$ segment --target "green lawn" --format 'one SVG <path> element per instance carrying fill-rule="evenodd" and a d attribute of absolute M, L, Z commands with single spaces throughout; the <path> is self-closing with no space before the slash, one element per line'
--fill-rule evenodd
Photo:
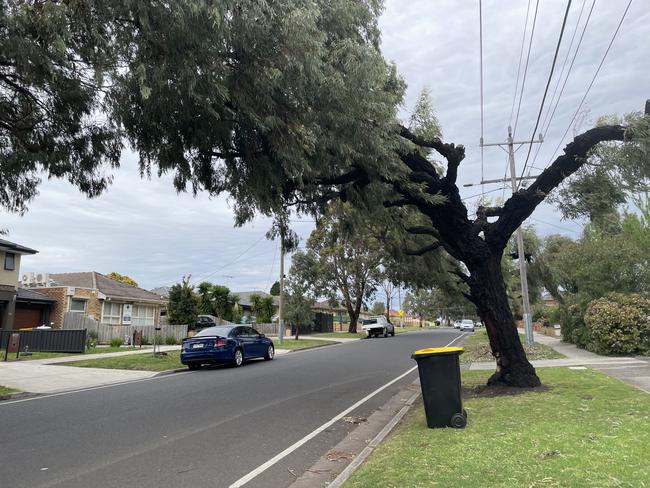
<path fill-rule="evenodd" d="M 19 390 L 16 389 L 3 386 L 0 385 L 0 397 L 2 397 L 9 394 L 18 392 Z"/>
<path fill-rule="evenodd" d="M 468 412 L 468 426 L 465 430 L 427 428 L 421 403 L 417 402 L 397 432 L 376 450 L 366 463 L 348 481 L 345 488 L 368 487 L 445 487 L 460 486 L 464 488 L 505 487 L 576 487 L 650 487 L 650 463 L 647 456 L 650 443 L 650 399 L 647 394 L 594 370 L 571 370 L 567 368 L 547 368 L 537 370 L 546 389 L 514 393 L 511 388 L 499 396 L 489 396 L 474 389 L 474 397 L 465 401 L 464 406 Z M 472 389 L 484 384 L 491 372 L 469 371 L 463 373 L 463 383 Z"/>
<path fill-rule="evenodd" d="M 465 349 L 464 353 L 460 356 L 460 362 L 465 363 L 488 361 L 494 361 L 490 349 L 487 334 L 485 329 L 477 329 L 474 333 L 466 337 L 462 345 Z M 561 359 L 566 357 L 559 353 L 547 345 L 536 343 L 531 348 L 525 347 L 528 359 L 530 360 L 549 359 Z M 520 333 L 520 338 L 524 343 L 524 337 Z"/>
<path fill-rule="evenodd" d="M 273 340 L 275 347 L 278 349 L 297 350 L 316 346 L 327 345 L 331 345 L 335 343 L 331 341 L 313 339 L 305 339 L 299 338 L 298 342 L 292 338 L 284 338 L 284 339 L 281 345 L 277 339 Z"/>
<path fill-rule="evenodd" d="M 419 327 L 418 325 L 412 326 L 405 326 L 404 328 L 400 328 L 398 324 L 396 324 L 395 327 L 395 332 L 398 333 L 402 333 L 415 331 L 430 330 L 437 328 L 435 327 L 426 327 L 428 326 Z"/>
<path fill-rule="evenodd" d="M 342 338 L 346 339 L 353 338 L 365 338 L 367 334 L 364 332 L 351 333 L 347 332 L 333 332 L 331 333 L 323 333 L 313 334 L 312 337 L 321 338 L 319 337 L 327 338 L 331 338 L 335 339 Z"/>
<path fill-rule="evenodd" d="M 88 348 L 84 353 L 68 353 L 46 352 L 34 352 L 30 355 L 25 356 L 21 354 L 17 359 L 15 353 L 8 356 L 8 361 L 27 361 L 31 360 L 55 358 L 70 356 L 79 356 L 85 354 L 95 354 L 117 352 L 123 352 L 132 351 L 138 349 L 134 347 L 112 347 L 109 346 L 105 347 Z M 4 354 L 3 352 L 0 359 L 4 359 Z"/>
<path fill-rule="evenodd" d="M 162 371 L 179 368 L 184 366 L 180 363 L 180 351 L 168 351 L 166 356 L 155 357 L 151 354 L 136 354 L 123 356 L 93 359 L 63 363 L 62 364 L 66 366 L 98 368 L 135 370 L 154 371 Z"/>

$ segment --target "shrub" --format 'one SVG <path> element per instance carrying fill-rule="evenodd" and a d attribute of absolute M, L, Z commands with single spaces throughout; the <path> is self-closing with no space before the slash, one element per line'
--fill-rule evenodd
<path fill-rule="evenodd" d="M 110 341 L 110 343 L 109 343 L 111 347 L 116 347 L 116 348 L 120 347 L 123 343 L 123 339 L 119 337 L 113 337 Z"/>
<path fill-rule="evenodd" d="M 638 294 L 628 294 L 612 293 L 590 303 L 584 318 L 586 324 L 591 334 L 591 346 L 597 352 L 607 354 L 621 354 L 644 353 L 650 352 L 650 300 Z"/>
<path fill-rule="evenodd" d="M 180 342 L 173 336 L 167 336 L 165 339 L 165 344 L 168 345 L 176 345 Z"/>
<path fill-rule="evenodd" d="M 96 347 L 98 340 L 98 333 L 95 331 L 89 331 L 87 332 L 86 341 L 86 348 L 88 349 Z"/>
<path fill-rule="evenodd" d="M 580 303 L 566 303 L 559 308 L 557 315 L 561 324 L 562 336 L 564 341 L 573 343 L 579 347 L 583 348 L 587 348 L 591 341 L 591 334 L 584 321 L 585 307 Z"/>

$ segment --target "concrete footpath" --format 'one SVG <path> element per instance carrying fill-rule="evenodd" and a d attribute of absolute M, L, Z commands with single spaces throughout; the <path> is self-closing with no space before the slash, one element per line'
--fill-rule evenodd
<path fill-rule="evenodd" d="M 534 341 L 548 346 L 567 357 L 563 359 L 553 359 L 530 361 L 535 368 L 552 367 L 570 367 L 583 366 L 596 369 L 627 383 L 645 392 L 650 394 L 650 358 L 634 356 L 603 356 L 578 348 L 572 344 L 563 342 L 559 339 L 534 332 Z M 493 362 L 476 362 L 468 365 L 465 369 L 476 370 L 491 370 L 495 367 Z"/>

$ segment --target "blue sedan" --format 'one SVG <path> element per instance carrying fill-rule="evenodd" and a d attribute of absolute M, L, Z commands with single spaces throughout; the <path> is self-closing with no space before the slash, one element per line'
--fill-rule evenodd
<path fill-rule="evenodd" d="M 184 340 L 180 357 L 181 363 L 188 366 L 190 370 L 198 369 L 204 364 L 220 364 L 229 363 L 237 367 L 242 365 L 245 360 L 256 358 L 273 359 L 275 352 L 273 342 L 263 334 L 258 332 L 250 326 L 226 325 L 206 328 L 202 330 L 196 335 Z"/>

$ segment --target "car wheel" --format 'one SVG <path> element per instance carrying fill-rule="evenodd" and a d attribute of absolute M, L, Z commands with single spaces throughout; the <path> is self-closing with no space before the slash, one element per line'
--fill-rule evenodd
<path fill-rule="evenodd" d="M 393 327 L 393 330 L 391 332 L 391 336 L 394 337 L 395 335 L 395 331 Z"/>
<path fill-rule="evenodd" d="M 189 370 L 197 370 L 201 368 L 201 364 L 199 363 L 191 363 L 187 365 Z"/>
<path fill-rule="evenodd" d="M 388 332 L 387 328 L 384 328 L 383 331 L 383 336 L 384 338 L 388 337 Z"/>
<path fill-rule="evenodd" d="M 234 354 L 232 363 L 234 367 L 240 367 L 243 363 L 243 352 L 241 348 L 236 348 Z"/>
<path fill-rule="evenodd" d="M 274 347 L 272 344 L 270 344 L 267 349 L 266 353 L 264 357 L 265 360 L 272 360 L 274 357 L 275 352 Z"/>

